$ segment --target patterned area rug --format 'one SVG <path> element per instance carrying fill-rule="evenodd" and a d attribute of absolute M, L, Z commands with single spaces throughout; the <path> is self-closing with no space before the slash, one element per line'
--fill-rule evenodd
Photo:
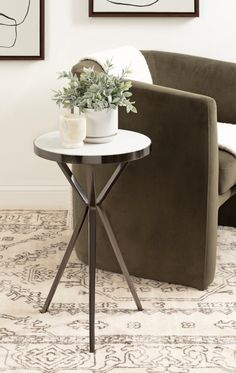
<path fill-rule="evenodd" d="M 104 372 L 125 373 L 205 373 L 236 372 L 236 230 L 232 228 L 218 228 L 218 247 L 217 270 L 215 281 L 207 290 L 203 292 L 190 288 L 142 279 L 133 278 L 144 307 L 144 312 L 136 312 L 134 303 L 125 283 L 123 276 L 102 271 L 97 271 L 96 312 L 96 354 L 88 353 L 88 284 L 87 267 L 79 261 L 73 253 L 48 314 L 40 314 L 39 310 L 42 306 L 66 246 L 70 233 L 68 228 L 66 211 L 27 211 L 0 211 L 0 230 L 1 234 L 0 263 L 0 372 L 21 373 L 28 371 L 34 373 Z"/>

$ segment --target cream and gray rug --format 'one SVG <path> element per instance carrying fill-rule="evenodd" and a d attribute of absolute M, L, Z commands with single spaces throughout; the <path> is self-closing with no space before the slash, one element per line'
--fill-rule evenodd
<path fill-rule="evenodd" d="M 190 288 L 142 279 L 133 278 L 144 307 L 144 312 L 137 312 L 131 296 L 122 276 L 102 271 L 97 271 L 96 314 L 96 351 L 95 355 L 88 353 L 88 284 L 87 267 L 76 259 L 76 254 L 72 256 L 48 313 L 40 314 L 39 310 L 42 306 L 66 246 L 70 233 L 67 223 L 67 211 L 22 211 L 0 211 L 0 372 L 15 373 L 31 372 L 36 373 L 103 372 L 126 373 L 205 373 L 236 372 L 236 228 L 218 228 L 218 247 L 217 270 L 215 281 L 208 290 L 203 292 Z"/>

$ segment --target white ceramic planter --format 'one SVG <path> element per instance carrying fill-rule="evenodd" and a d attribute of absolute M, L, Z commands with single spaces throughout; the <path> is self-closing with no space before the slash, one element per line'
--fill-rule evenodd
<path fill-rule="evenodd" d="M 66 113 L 68 114 L 62 115 L 60 116 L 59 121 L 60 138 L 61 138 L 62 145 L 67 148 L 75 148 L 79 147 L 83 145 L 83 142 L 86 136 L 86 118 L 84 115 L 74 114 Z"/>
<path fill-rule="evenodd" d="M 118 108 L 110 110 L 105 109 L 101 111 L 95 111 L 92 109 L 85 109 L 86 121 L 86 137 L 85 142 L 92 143 L 102 143 L 111 142 L 117 134 L 118 130 Z"/>

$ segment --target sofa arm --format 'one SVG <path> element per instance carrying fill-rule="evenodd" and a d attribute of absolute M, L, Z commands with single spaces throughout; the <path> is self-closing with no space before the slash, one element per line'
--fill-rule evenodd
<path fill-rule="evenodd" d="M 126 114 L 122 109 L 120 113 L 120 127 L 128 128 L 134 130 L 138 130 L 150 136 L 153 141 L 153 151 L 160 153 L 161 148 L 165 154 L 165 161 L 169 160 L 173 163 L 173 155 L 179 160 L 185 161 L 187 160 L 198 163 L 202 159 L 204 168 L 207 168 L 207 176 L 208 174 L 208 168 L 212 165 L 218 169 L 218 161 L 217 156 L 218 152 L 217 137 L 217 128 L 216 124 L 217 120 L 216 105 L 214 99 L 206 96 L 196 94 L 160 86 L 137 82 L 133 82 L 132 93 L 133 93 L 132 100 L 134 100 L 139 114 Z M 202 173 L 202 164 L 200 169 Z"/>
<path fill-rule="evenodd" d="M 195 265 L 196 277 L 199 276 L 199 271 L 205 271 L 202 275 L 203 281 L 198 287 L 204 289 L 213 280 L 215 267 L 216 239 L 218 196 L 218 154 L 216 116 L 216 102 L 211 98 L 190 93 L 143 83 L 133 82 L 133 95 L 139 114 L 126 114 L 121 110 L 119 127 L 139 131 L 150 137 L 152 141 L 152 155 L 145 160 L 145 177 L 148 183 L 147 187 L 153 195 L 157 209 L 157 225 L 161 224 L 163 230 L 169 229 L 169 234 L 165 238 L 166 247 L 173 247 L 173 242 L 178 242 L 178 247 L 189 245 L 189 253 L 182 254 L 191 256 L 185 261 Z M 155 190 L 151 188 L 155 184 Z"/>
<path fill-rule="evenodd" d="M 235 103 L 236 85 L 236 64 L 232 63 L 194 56 L 160 51 L 143 51 L 143 53 L 153 74 L 154 82 L 161 85 L 195 93 L 206 95 L 214 98 L 217 104 L 219 121 L 232 123 L 236 123 L 236 107 Z"/>

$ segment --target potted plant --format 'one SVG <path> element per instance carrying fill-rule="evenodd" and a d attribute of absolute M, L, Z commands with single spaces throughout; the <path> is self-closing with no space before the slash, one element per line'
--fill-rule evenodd
<path fill-rule="evenodd" d="M 77 77 L 70 72 L 63 72 L 59 74 L 59 78 L 67 78 L 68 82 L 67 86 L 63 87 L 62 90 L 54 91 L 53 99 L 55 100 L 59 107 L 63 107 L 66 111 L 60 115 L 59 122 L 59 126 L 61 141 L 63 146 L 69 148 L 75 148 L 79 147 L 83 145 L 83 141 L 86 136 L 86 120 L 85 115 L 81 113 L 78 109 L 78 85 L 79 83 Z"/>
<path fill-rule="evenodd" d="M 127 113 L 132 112 L 136 113 L 137 111 L 130 99 L 133 94 L 129 91 L 132 86 L 131 81 L 125 80 L 130 72 L 128 69 L 123 69 L 121 76 L 116 76 L 109 74 L 113 66 L 110 60 L 106 62 L 106 63 L 104 72 L 96 72 L 93 67 L 84 69 L 79 78 L 80 86 L 77 104 L 82 112 L 85 112 L 87 121 L 86 142 L 99 143 L 112 141 L 118 130 L 118 107 L 121 106 L 126 107 Z"/>
<path fill-rule="evenodd" d="M 132 112 L 136 113 L 137 111 L 133 102 L 129 101 L 132 94 L 129 90 L 132 86 L 131 81 L 126 80 L 127 76 L 130 72 L 128 69 L 123 69 L 121 76 L 116 76 L 109 74 L 113 66 L 110 60 L 106 62 L 106 63 L 104 72 L 96 72 L 93 67 L 89 68 L 85 68 L 78 78 L 79 82 L 78 97 L 77 104 L 81 111 L 85 113 L 87 126 L 85 142 L 94 143 L 102 143 L 112 141 L 118 130 L 118 106 L 125 107 L 127 113 Z"/>

